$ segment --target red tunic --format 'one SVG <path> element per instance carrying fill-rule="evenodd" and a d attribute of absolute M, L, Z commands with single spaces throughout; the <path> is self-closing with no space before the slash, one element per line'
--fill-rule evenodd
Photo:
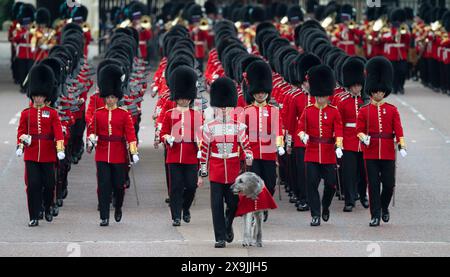
<path fill-rule="evenodd" d="M 282 137 L 283 139 L 282 126 L 282 118 L 281 120 L 279 109 L 273 105 L 267 104 L 262 105 L 254 104 L 245 108 L 244 118 L 241 118 L 241 122 L 247 126 L 246 133 L 248 137 L 253 154 L 254 159 L 277 161 L 277 146 L 283 146 Z"/>
<path fill-rule="evenodd" d="M 104 162 L 116 164 L 126 163 L 128 160 L 128 155 L 126 143 L 136 143 L 135 131 L 130 114 L 129 112 L 121 108 L 116 108 L 112 110 L 102 107 L 95 112 L 90 125 L 88 127 L 87 136 L 93 134 L 98 136 L 98 141 L 96 149 L 95 158 L 95 162 Z"/>
<path fill-rule="evenodd" d="M 307 147 L 300 139 L 297 132 L 300 119 L 303 112 L 306 107 L 315 103 L 315 98 L 310 95 L 303 92 L 295 96 L 293 100 L 290 104 L 289 112 L 288 131 L 289 135 L 293 137 L 292 138 L 293 147 L 297 148 L 298 147 Z"/>
<path fill-rule="evenodd" d="M 336 164 L 335 143 L 338 139 L 343 137 L 342 123 L 339 112 L 336 107 L 327 105 L 321 109 L 315 104 L 306 107 L 299 121 L 299 128 L 297 134 L 304 132 L 309 135 L 309 140 L 306 146 L 305 158 L 305 162 L 313 162 L 323 164 Z"/>
<path fill-rule="evenodd" d="M 233 120 L 229 119 L 224 123 L 219 119 L 215 119 L 204 125 L 202 129 L 201 152 L 201 159 L 200 163 L 203 165 L 209 166 L 209 177 L 210 181 L 225 184 L 233 184 L 240 172 L 240 152 L 243 148 L 246 153 L 252 154 L 249 144 L 248 139 L 245 133 L 246 126 L 243 124 Z"/>
<path fill-rule="evenodd" d="M 30 107 L 22 111 L 17 134 L 17 144 L 21 143 L 19 138 L 23 135 L 31 135 L 32 138 L 31 145 L 24 148 L 24 160 L 45 163 L 56 162 L 56 142 L 64 143 L 64 137 L 61 122 L 58 113 L 55 109 L 45 106 L 41 108 Z"/>
<path fill-rule="evenodd" d="M 147 41 L 148 41 L 152 38 L 152 34 L 150 30 L 145 29 L 141 29 L 139 32 L 139 46 L 142 59 L 147 60 L 148 55 L 147 46 Z"/>
<path fill-rule="evenodd" d="M 356 125 L 358 115 L 360 107 L 363 105 L 363 100 L 359 97 L 354 97 L 347 95 L 338 103 L 337 107 L 340 113 L 342 121 L 343 127 L 343 149 L 347 151 L 360 152 L 362 151 L 362 146 L 360 141 L 357 136 Z"/>
<path fill-rule="evenodd" d="M 398 143 L 402 137 L 403 139 L 403 130 L 399 113 L 397 109 L 394 105 L 383 102 L 379 104 L 372 103 L 362 107 L 358 115 L 357 126 L 357 132 L 358 134 L 362 133 L 371 136 L 370 145 L 363 147 L 364 159 L 395 160 L 395 150 L 394 137 Z"/>
<path fill-rule="evenodd" d="M 264 186 L 256 201 L 241 194 L 239 194 L 239 201 L 237 210 L 235 216 L 237 217 L 242 216 L 248 213 L 265 210 L 272 209 L 276 209 L 277 205 L 273 197 L 267 189 L 265 185 Z"/>
<path fill-rule="evenodd" d="M 164 136 L 173 136 L 175 140 L 172 147 L 168 145 L 166 146 L 167 152 L 166 163 L 171 164 L 175 163 L 180 164 L 198 164 L 199 161 L 197 157 L 199 136 L 201 136 L 200 130 L 203 122 L 201 113 L 190 109 L 182 112 L 176 108 L 167 111 L 164 117 L 162 127 L 160 134 L 160 141 L 165 141 Z"/>

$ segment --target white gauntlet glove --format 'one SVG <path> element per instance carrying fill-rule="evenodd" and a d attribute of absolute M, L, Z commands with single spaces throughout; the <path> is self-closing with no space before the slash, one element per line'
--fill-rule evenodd
<path fill-rule="evenodd" d="M 343 153 L 342 148 L 338 147 L 338 149 L 337 147 L 335 151 L 337 158 L 341 159 L 343 155 Z"/>
<path fill-rule="evenodd" d="M 166 138 L 166 143 L 169 144 L 170 147 L 172 147 L 175 140 L 175 137 L 171 136 L 170 136 Z"/>
<path fill-rule="evenodd" d="M 61 151 L 57 153 L 57 156 L 59 160 L 64 160 L 65 159 L 65 155 L 64 151 Z"/>
<path fill-rule="evenodd" d="M 17 157 L 21 157 L 23 155 L 23 151 L 22 147 L 18 147 L 16 151 L 16 155 Z"/>
<path fill-rule="evenodd" d="M 24 135 L 26 134 L 22 135 L 19 139 L 24 145 L 25 146 L 30 146 L 32 141 L 32 137 L 29 135 Z"/>
<path fill-rule="evenodd" d="M 280 147 L 277 148 L 278 154 L 279 156 L 283 156 L 285 153 L 285 152 L 284 148 L 280 146 Z"/>
<path fill-rule="evenodd" d="M 308 143 L 309 139 L 309 135 L 305 133 L 301 133 L 303 134 L 300 136 L 301 141 L 306 145 Z"/>
<path fill-rule="evenodd" d="M 367 135 L 365 136 L 360 140 L 367 146 L 368 146 L 370 145 L 370 141 L 371 137 Z"/>
<path fill-rule="evenodd" d="M 403 149 L 399 149 L 401 150 L 399 151 L 402 157 L 405 158 L 407 155 L 407 151 L 406 150 L 402 148 Z"/>
<path fill-rule="evenodd" d="M 134 154 L 133 156 L 132 154 L 133 163 L 136 164 L 138 163 L 140 159 L 139 158 L 138 154 Z"/>
<path fill-rule="evenodd" d="M 87 144 L 87 152 L 89 153 L 93 152 L 92 151 L 96 146 L 97 145 L 98 137 L 93 134 L 92 134 L 88 137 Z"/>

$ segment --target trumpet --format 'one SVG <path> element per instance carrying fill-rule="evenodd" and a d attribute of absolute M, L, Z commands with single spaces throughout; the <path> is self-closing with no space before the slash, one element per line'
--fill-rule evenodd
<path fill-rule="evenodd" d="M 329 26 L 333 25 L 334 21 L 335 23 L 336 14 L 334 13 L 324 19 L 321 23 L 321 25 L 324 29 L 328 29 Z"/>
<path fill-rule="evenodd" d="M 410 33 L 409 27 L 406 23 L 402 23 L 404 24 L 401 24 L 400 29 L 400 34 L 402 35 L 406 35 L 404 34 Z"/>
<path fill-rule="evenodd" d="M 354 20 L 350 20 L 348 24 L 349 31 L 350 30 L 352 30 L 356 28 L 356 22 Z"/>
<path fill-rule="evenodd" d="M 373 26 L 372 30 L 376 32 L 378 32 L 383 29 L 383 28 L 385 25 L 385 23 L 383 19 L 381 18 L 379 19 L 377 19 L 373 25 Z"/>
<path fill-rule="evenodd" d="M 152 26 L 151 22 L 151 18 L 148 16 L 146 15 L 141 18 L 141 23 L 140 23 L 142 28 L 147 30 L 151 30 Z"/>

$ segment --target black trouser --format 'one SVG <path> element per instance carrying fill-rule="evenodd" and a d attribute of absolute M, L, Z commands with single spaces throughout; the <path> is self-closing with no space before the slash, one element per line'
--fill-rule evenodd
<path fill-rule="evenodd" d="M 290 186 L 289 181 L 290 183 L 290 179 L 289 162 L 286 154 L 282 156 L 278 156 L 279 166 L 279 177 L 282 182 L 286 185 Z"/>
<path fill-rule="evenodd" d="M 216 241 L 222 241 L 226 240 L 226 233 L 229 232 L 232 226 L 234 218 L 237 208 L 239 199 L 237 195 L 233 194 L 231 187 L 231 185 L 212 182 L 210 182 L 211 198 L 211 206 L 213 221 L 214 232 Z M 224 200 L 227 206 L 226 210 L 224 212 Z"/>
<path fill-rule="evenodd" d="M 321 215 L 321 208 L 320 195 L 318 189 L 320 181 L 323 177 L 324 180 L 324 191 L 322 201 L 322 205 L 323 209 L 328 209 L 331 204 L 334 195 L 336 191 L 336 165 L 332 164 L 322 164 L 311 162 L 306 162 L 305 164 L 306 168 L 307 190 L 309 205 L 311 209 L 311 215 L 314 217 Z"/>
<path fill-rule="evenodd" d="M 56 198 L 58 199 L 62 199 L 63 197 L 63 193 L 66 189 L 67 191 L 68 183 L 68 172 L 70 171 L 71 165 L 71 151 L 67 148 L 65 152 L 66 156 L 64 160 L 62 160 L 58 161 L 57 169 L 57 173 L 56 194 Z"/>
<path fill-rule="evenodd" d="M 306 180 L 306 174 L 304 158 L 305 154 L 305 148 L 301 147 L 295 147 L 294 150 L 296 162 L 295 161 L 296 167 L 296 181 L 298 189 L 299 194 L 298 195 L 298 199 L 302 202 L 300 203 L 304 204 L 308 203 L 307 187 Z"/>
<path fill-rule="evenodd" d="M 274 195 L 275 191 L 277 175 L 276 172 L 276 162 L 274 161 L 268 160 L 264 160 L 254 159 L 251 167 L 249 172 L 253 172 L 258 175 L 262 178 L 265 184 L 265 185 L 271 194 Z"/>
<path fill-rule="evenodd" d="M 428 58 L 420 58 L 418 63 L 419 67 L 420 75 L 421 82 L 425 85 L 429 85 L 430 79 L 429 81 L 428 64 Z"/>
<path fill-rule="evenodd" d="M 372 218 L 381 218 L 381 210 L 387 210 L 391 201 L 393 195 L 395 184 L 395 160 L 365 160 L 369 188 L 370 210 Z M 382 192 L 381 189 L 381 183 L 382 185 Z"/>
<path fill-rule="evenodd" d="M 295 151 L 292 151 L 290 155 L 286 154 L 283 156 L 286 157 L 288 167 L 288 171 L 289 183 L 290 190 L 297 198 L 299 195 L 299 191 L 297 179 L 296 164 L 296 162 Z"/>
<path fill-rule="evenodd" d="M 442 62 L 439 62 L 439 67 L 440 89 L 445 91 L 446 90 L 447 90 L 448 83 L 447 76 L 447 69 L 446 65 Z"/>
<path fill-rule="evenodd" d="M 439 88 L 439 84 L 440 80 L 439 75 L 439 65 L 438 61 L 432 58 L 429 58 L 428 61 L 428 71 L 430 82 L 433 88 Z"/>
<path fill-rule="evenodd" d="M 342 160 L 342 175 L 345 198 L 345 205 L 350 205 L 355 206 L 355 202 L 357 194 L 358 193 L 362 199 L 366 197 L 366 192 L 367 186 L 365 170 L 364 165 L 363 152 L 344 151 L 344 154 Z"/>
<path fill-rule="evenodd" d="M 172 220 L 181 219 L 181 211 L 189 211 L 195 196 L 197 186 L 198 176 L 198 165 L 184 164 L 169 164 L 169 170 L 171 183 L 170 200 L 170 205 Z"/>
<path fill-rule="evenodd" d="M 100 209 L 100 220 L 109 219 L 110 205 L 112 194 L 114 190 L 114 196 L 116 201 L 115 204 L 116 209 L 122 208 L 124 197 L 124 193 L 125 191 L 124 186 L 126 173 L 127 164 L 115 164 L 104 162 L 97 162 L 97 170 L 98 192 L 98 197 Z"/>
<path fill-rule="evenodd" d="M 394 92 L 396 93 L 402 91 L 404 88 L 406 77 L 408 73 L 408 65 L 406 60 L 402 60 L 398 61 L 392 61 L 392 63 L 394 70 L 394 78 L 393 82 Z"/>
<path fill-rule="evenodd" d="M 20 84 L 21 88 L 24 89 L 23 83 L 27 76 L 30 70 L 34 63 L 35 62 L 31 59 L 22 59 L 16 58 L 13 65 L 13 71 L 14 71 L 13 75 L 17 79 L 15 79 L 18 84 Z"/>
<path fill-rule="evenodd" d="M 167 163 L 164 163 L 165 173 L 166 178 L 167 194 L 169 198 L 170 196 L 170 186 L 171 188 L 170 180 L 169 167 Z M 167 156 L 167 150 L 165 146 L 164 147 L 164 161 L 166 160 Z"/>
<path fill-rule="evenodd" d="M 201 70 L 199 71 L 203 73 L 204 69 L 203 70 L 204 66 L 204 58 L 196 58 L 196 59 L 198 63 L 198 69 Z"/>
<path fill-rule="evenodd" d="M 25 161 L 26 171 L 27 198 L 29 214 L 30 220 L 37 220 L 42 207 L 43 205 L 45 209 L 48 212 L 53 204 L 54 199 L 55 179 L 56 181 L 55 172 L 55 163 L 42 163 L 30 161 Z"/>
<path fill-rule="evenodd" d="M 72 155 L 77 156 L 78 156 L 82 153 L 84 143 L 83 142 L 83 138 L 84 130 L 86 125 L 85 123 L 84 114 L 81 119 L 77 119 L 75 123 L 72 127 L 71 139 L 72 141 Z"/>

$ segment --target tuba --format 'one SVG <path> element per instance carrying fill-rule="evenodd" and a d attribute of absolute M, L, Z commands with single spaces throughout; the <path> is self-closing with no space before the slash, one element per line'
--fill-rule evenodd
<path fill-rule="evenodd" d="M 84 33 L 89 32 L 91 29 L 91 27 L 89 23 L 85 22 L 82 24 L 82 29 Z"/>
<path fill-rule="evenodd" d="M 199 25 L 199 29 L 203 31 L 209 31 L 210 29 L 210 25 L 207 18 L 202 18 L 200 21 Z"/>

